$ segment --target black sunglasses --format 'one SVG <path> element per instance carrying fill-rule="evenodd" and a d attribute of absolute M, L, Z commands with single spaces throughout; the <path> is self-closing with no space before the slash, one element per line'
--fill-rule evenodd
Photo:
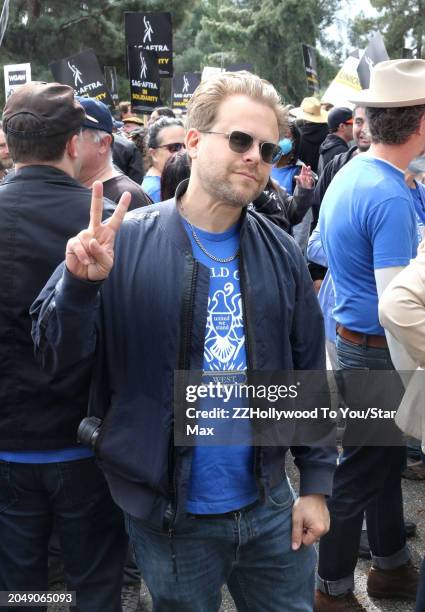
<path fill-rule="evenodd" d="M 183 149 L 185 149 L 185 144 L 183 143 L 170 143 L 168 144 L 158 145 L 158 146 L 154 148 L 166 148 L 170 153 L 174 153 L 178 152 Z"/>
<path fill-rule="evenodd" d="M 244 132 L 235 130 L 229 133 L 225 133 L 212 131 L 205 131 L 199 130 L 203 133 L 210 134 L 217 134 L 224 135 L 228 140 L 230 149 L 237 153 L 245 153 L 251 148 L 254 142 L 254 137 Z M 271 142 L 260 141 L 259 146 L 261 157 L 264 162 L 268 164 L 273 164 L 277 163 L 282 155 L 282 150 L 279 145 Z"/>

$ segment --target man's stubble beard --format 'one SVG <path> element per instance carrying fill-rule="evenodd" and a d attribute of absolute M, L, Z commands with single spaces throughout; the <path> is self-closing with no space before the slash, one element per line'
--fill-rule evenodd
<path fill-rule="evenodd" d="M 8 157 L 8 158 L 1 159 L 0 162 L 4 169 L 8 170 L 14 167 L 14 163 L 12 159 L 13 158 Z"/>
<path fill-rule="evenodd" d="M 248 197 L 242 193 L 238 193 L 236 189 L 231 185 L 229 180 L 227 180 L 223 177 L 216 176 L 212 176 L 208 169 L 206 172 L 203 165 L 198 163 L 198 173 L 199 179 L 204 190 L 215 199 L 228 205 L 233 208 L 243 209 L 259 196 L 264 187 L 253 190 L 252 196 Z"/>

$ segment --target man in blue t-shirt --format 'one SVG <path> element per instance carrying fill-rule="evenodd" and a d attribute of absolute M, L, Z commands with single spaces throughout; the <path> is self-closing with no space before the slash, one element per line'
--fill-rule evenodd
<path fill-rule="evenodd" d="M 323 321 L 303 256 L 290 236 L 248 207 L 266 187 L 272 165 L 282 154 L 278 142 L 287 129 L 287 115 L 272 85 L 249 72 L 218 74 L 200 84 L 188 105 L 186 147 L 192 163 L 190 178 L 179 185 L 174 199 L 124 217 L 127 203 L 124 195 L 109 223 L 100 224 L 101 185 L 94 183 L 91 225 L 67 243 L 65 268 L 58 270 L 34 305 L 36 348 L 54 368 L 69 368 L 75 358 L 99 359 L 95 341 L 101 337 L 104 362 L 96 360 L 98 388 L 111 400 L 96 447 L 115 499 L 125 511 L 127 528 L 134 548 L 136 560 L 152 596 L 154 608 L 162 612 L 219 610 L 222 587 L 226 582 L 238 609 L 298 612 L 313 610 L 315 558 L 314 543 L 329 527 L 325 496 L 330 494 L 337 450 L 332 443 L 333 423 L 325 423 L 320 446 L 308 445 L 304 439 L 290 448 L 300 469 L 300 496 L 296 501 L 283 469 L 287 442 L 257 445 L 251 419 L 223 421 L 217 447 L 198 436 L 193 447 L 173 447 L 174 405 L 186 404 L 180 383 L 173 384 L 173 370 L 201 370 L 201 377 L 237 387 L 252 371 L 325 370 Z M 210 398 L 202 397 L 196 407 L 201 412 L 197 425 L 208 425 Z M 55 301 L 43 302 L 54 286 Z M 218 408 L 233 407 L 220 400 Z"/>
<path fill-rule="evenodd" d="M 356 102 L 365 106 L 372 140 L 369 152 L 355 158 L 340 170 L 328 188 L 322 203 L 320 218 L 320 231 L 335 289 L 335 306 L 333 314 L 337 324 L 337 355 L 339 368 L 380 370 L 407 369 L 414 367 L 401 346 L 390 335 L 386 336 L 378 318 L 378 298 L 388 283 L 415 255 L 417 247 L 416 215 L 411 196 L 404 180 L 404 172 L 410 160 L 419 154 L 425 147 L 425 61 L 396 60 L 380 63 L 372 72 L 370 89 L 358 94 Z M 415 599 L 418 577 L 417 572 L 410 562 L 410 554 L 406 546 L 400 481 L 405 452 L 401 439 L 398 447 L 369 446 L 355 447 L 347 445 L 337 469 L 333 494 L 328 503 L 331 515 L 331 531 L 320 541 L 316 607 L 317 612 L 363 609 L 353 595 L 355 567 L 364 511 L 372 555 L 372 567 L 369 573 L 367 588 L 369 594 L 378 597 Z M 396 410 L 404 392 L 401 383 L 395 390 L 391 409 Z M 371 382 L 365 391 L 365 406 L 370 393 L 376 392 Z M 347 387 L 345 400 L 349 406 L 351 389 Z M 350 434 L 353 424 L 348 422 L 345 436 Z"/>

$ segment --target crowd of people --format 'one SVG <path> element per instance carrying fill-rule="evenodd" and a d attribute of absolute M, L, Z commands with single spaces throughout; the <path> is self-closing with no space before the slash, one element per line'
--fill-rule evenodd
<path fill-rule="evenodd" d="M 354 572 L 359 555 L 372 560 L 366 586 L 370 597 L 409 600 L 418 612 L 425 612 L 425 559 L 421 573 L 413 564 L 406 540 L 417 527 L 404 518 L 401 480 L 409 452 L 422 471 L 425 442 L 423 384 L 425 317 L 425 185 L 425 60 L 390 60 L 374 67 L 369 88 L 358 92 L 346 104 L 326 110 L 316 98 L 306 97 L 298 107 L 284 106 L 272 84 L 246 71 L 219 73 L 200 83 L 181 118 L 166 106 L 155 109 L 147 120 L 123 101 L 116 118 L 101 101 L 75 96 L 72 88 L 56 83 L 31 82 L 18 88 L 6 101 L 0 133 L 0 367 L 0 592 L 47 592 L 59 567 L 59 582 L 77 594 L 73 609 L 83 612 L 134 612 L 140 609 L 140 582 L 145 581 L 156 612 L 218 612 L 226 583 L 238 611 L 263 612 L 338 612 L 367 610 L 355 595 Z M 183 445 L 175 443 L 176 429 L 186 407 L 185 388 L 194 372 L 214 385 L 238 386 L 255 372 L 325 372 L 328 367 L 336 372 L 338 406 L 349 406 L 360 390 L 345 382 L 353 371 L 370 373 L 369 383 L 361 388 L 362 405 L 371 406 L 385 394 L 386 410 L 398 415 L 385 426 L 393 443 L 359 442 L 356 420 L 321 420 L 319 444 L 302 439 L 303 424 L 289 424 L 285 442 L 257 443 L 255 423 L 249 419 L 221 424 L 224 433 L 236 429 L 234 444 L 211 443 L 199 437 Z M 216 399 L 202 395 L 197 402 L 198 424 L 206 430 Z M 289 449 L 301 476 L 296 494 L 285 473 L 285 455 Z M 383 371 L 393 378 L 372 376 Z M 224 407 L 236 409 L 237 399 Z M 40 610 L 27 602 L 24 609 Z"/>

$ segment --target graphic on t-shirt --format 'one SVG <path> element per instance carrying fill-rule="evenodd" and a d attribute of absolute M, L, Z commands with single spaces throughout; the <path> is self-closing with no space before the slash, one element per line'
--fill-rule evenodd
<path fill-rule="evenodd" d="M 209 299 L 205 341 L 204 348 L 204 356 L 205 362 L 209 369 L 216 370 L 240 370 L 245 368 L 244 354 L 243 350 L 245 339 L 244 335 L 241 293 L 236 292 L 239 288 L 229 281 L 224 285 L 223 289 L 216 290 Z"/>

